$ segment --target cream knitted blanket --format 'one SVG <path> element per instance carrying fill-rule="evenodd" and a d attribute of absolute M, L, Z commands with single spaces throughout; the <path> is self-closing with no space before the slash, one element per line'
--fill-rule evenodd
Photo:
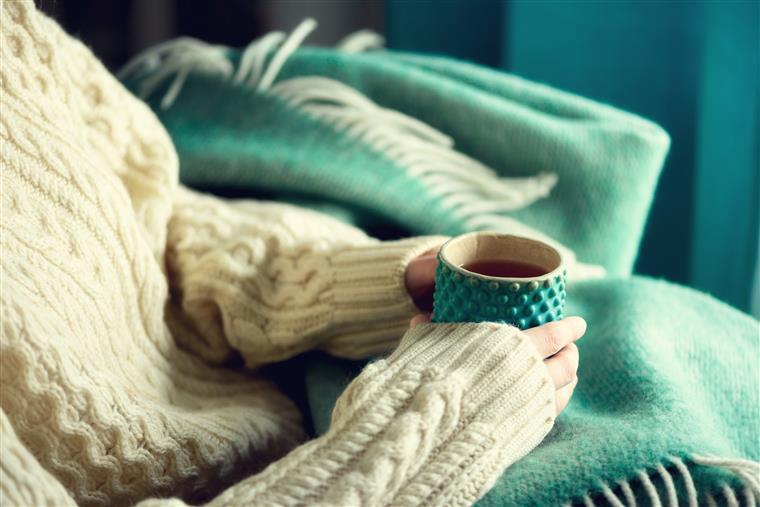
<path fill-rule="evenodd" d="M 234 372 L 212 365 L 239 354 L 250 367 L 285 358 L 315 347 L 346 357 L 363 357 L 396 345 L 414 308 L 404 289 L 403 275 L 407 260 L 443 241 L 437 236 L 382 243 L 324 216 L 282 204 L 225 201 L 191 192 L 177 184 L 177 158 L 169 138 L 152 113 L 110 76 L 88 50 L 35 10 L 31 2 L 4 1 L 0 16 L 0 113 L 2 332 L 0 343 L 0 500 L 3 505 L 128 505 L 183 505 L 183 501 L 267 505 L 469 504 L 483 494 L 508 466 L 532 449 L 552 427 L 554 409 L 552 384 L 533 346 L 516 329 L 497 325 L 422 325 L 406 333 L 394 354 L 367 367 L 340 398 L 330 430 L 323 437 L 298 446 L 304 437 L 295 405 L 259 374 Z"/>

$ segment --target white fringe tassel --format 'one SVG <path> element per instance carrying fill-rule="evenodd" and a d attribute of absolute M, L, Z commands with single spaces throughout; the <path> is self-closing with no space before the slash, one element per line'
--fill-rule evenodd
<path fill-rule="evenodd" d="M 225 56 L 226 46 L 210 45 L 202 41 L 184 36 L 155 46 L 139 54 L 124 66 L 117 75 L 120 80 L 133 75 L 144 75 L 154 73 L 144 79 L 140 86 L 140 96 L 145 97 L 151 95 L 160 84 L 173 74 L 175 77 L 161 101 L 160 105 L 162 109 L 168 109 L 173 104 L 190 72 L 195 71 L 218 76 L 222 78 L 230 78 L 233 71 L 233 65 Z"/>
<path fill-rule="evenodd" d="M 605 497 L 608 501 L 613 507 L 625 507 L 625 505 L 617 496 L 606 483 L 602 483 L 602 492 Z"/>
<path fill-rule="evenodd" d="M 576 263 L 573 252 L 532 228 L 500 214 L 522 208 L 548 195 L 557 182 L 556 174 L 542 173 L 532 177 L 502 178 L 490 168 L 453 148 L 454 142 L 450 137 L 427 124 L 397 111 L 379 106 L 356 90 L 336 80 L 317 76 L 299 77 L 273 84 L 286 61 L 316 26 L 314 19 L 306 19 L 288 37 L 282 32 L 270 33 L 251 43 L 242 52 L 236 70 L 226 55 L 228 48 L 206 44 L 195 39 L 181 38 L 158 45 L 138 55 L 121 70 L 119 78 L 146 76 L 140 87 L 140 94 L 145 97 L 151 94 L 168 78 L 175 76 L 160 103 L 162 109 L 171 108 L 190 72 L 200 72 L 231 80 L 237 84 L 275 95 L 294 107 L 368 145 L 418 180 L 449 209 L 463 220 L 468 230 L 494 230 L 527 236 L 550 242 L 567 256 L 571 280 L 604 276 L 602 267 Z M 355 52 L 381 46 L 383 38 L 369 31 L 360 31 L 345 38 L 340 44 L 341 51 Z"/>
<path fill-rule="evenodd" d="M 654 507 L 661 506 L 666 502 L 669 507 L 678 507 L 683 502 L 690 507 L 697 507 L 700 503 L 700 497 L 708 506 L 749 507 L 756 507 L 760 498 L 760 463 L 748 460 L 698 456 L 691 456 L 694 465 L 716 467 L 722 468 L 733 473 L 742 483 L 743 487 L 741 493 L 724 484 L 721 489 L 722 497 L 716 497 L 709 493 L 698 493 L 687 464 L 677 457 L 670 457 L 670 464 L 680 475 L 685 491 L 685 495 L 678 496 L 673 475 L 661 464 L 653 471 L 638 471 L 637 479 L 647 496 L 648 504 Z M 606 500 L 604 504 L 616 507 L 636 507 L 637 501 L 630 481 L 622 480 L 617 483 L 622 498 L 605 483 L 601 483 L 601 494 L 596 496 L 596 503 L 589 492 L 581 498 L 582 506 L 595 507 L 601 499 Z M 660 495 L 652 480 L 656 473 L 661 478 L 667 493 L 666 498 Z"/>
<path fill-rule="evenodd" d="M 544 174 L 529 178 L 499 178 L 494 171 L 475 160 L 452 149 L 452 139 L 426 124 L 396 111 L 380 107 L 352 88 L 332 79 L 314 76 L 289 79 L 274 86 L 271 91 L 293 106 L 367 144 L 423 182 L 433 194 L 442 198 L 443 205 L 465 219 L 487 213 L 519 209 L 547 195 L 557 180 L 556 175 Z"/>
<path fill-rule="evenodd" d="M 371 30 L 361 30 L 343 38 L 342 40 L 337 43 L 336 48 L 341 51 L 349 53 L 355 53 L 362 52 L 373 49 L 381 49 L 385 46 L 385 41 L 384 37 Z"/>

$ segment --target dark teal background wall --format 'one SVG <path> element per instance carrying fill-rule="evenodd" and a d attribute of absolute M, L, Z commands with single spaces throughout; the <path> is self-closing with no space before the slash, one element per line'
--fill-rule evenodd
<path fill-rule="evenodd" d="M 386 24 L 390 48 L 441 53 L 473 60 L 629 110 L 660 123 L 672 136 L 672 148 L 660 181 L 635 271 L 694 286 L 748 311 L 758 252 L 759 115 L 760 1 L 713 2 L 691 1 L 545 1 L 443 0 L 439 1 L 389 0 Z"/>

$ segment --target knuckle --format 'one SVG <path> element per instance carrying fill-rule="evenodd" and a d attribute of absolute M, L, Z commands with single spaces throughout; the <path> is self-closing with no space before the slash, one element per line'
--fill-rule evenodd
<path fill-rule="evenodd" d="M 569 381 L 575 378 L 577 372 L 578 364 L 578 359 L 577 348 L 574 352 L 572 348 L 568 348 L 568 352 L 564 356 L 562 362 L 562 369 L 565 379 Z"/>
<path fill-rule="evenodd" d="M 547 350 L 549 350 L 551 354 L 558 352 L 562 347 L 562 342 L 561 335 L 557 331 L 556 326 L 548 326 L 545 333 L 544 338 L 544 342 L 546 346 Z"/>

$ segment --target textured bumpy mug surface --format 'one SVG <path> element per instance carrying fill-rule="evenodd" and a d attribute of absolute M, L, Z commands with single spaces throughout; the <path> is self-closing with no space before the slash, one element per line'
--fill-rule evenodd
<path fill-rule="evenodd" d="M 533 278 L 509 278 L 493 277 L 470 272 L 446 256 L 444 245 L 438 255 L 439 261 L 436 276 L 433 322 L 471 322 L 492 321 L 511 324 L 523 330 L 562 318 L 566 295 L 566 270 L 558 255 L 557 266 L 550 266 L 545 275 Z M 513 249 L 512 258 L 526 254 L 521 247 L 529 242 L 529 248 L 542 247 L 538 242 L 512 236 L 490 234 L 487 240 L 503 244 L 508 251 L 517 242 L 519 247 Z M 481 247 L 473 246 L 465 255 L 477 255 Z M 464 241 L 478 241 L 476 237 L 467 238 L 461 237 Z"/>

